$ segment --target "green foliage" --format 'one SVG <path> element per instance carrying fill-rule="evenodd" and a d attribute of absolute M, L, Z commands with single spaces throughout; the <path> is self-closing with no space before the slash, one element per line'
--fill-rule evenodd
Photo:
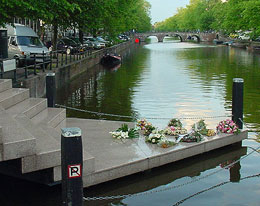
<path fill-rule="evenodd" d="M 123 132 L 128 132 L 128 135 L 129 139 L 138 138 L 139 138 L 139 133 L 137 129 L 135 128 L 129 128 L 127 124 L 122 124 L 121 127 L 116 130 L 118 132 L 122 131 Z"/>
<path fill-rule="evenodd" d="M 179 140 L 182 142 L 198 142 L 202 141 L 203 138 L 202 137 L 200 133 L 196 131 L 192 131 L 192 133 L 188 134 L 181 138 L 183 139 Z"/>
<path fill-rule="evenodd" d="M 139 134 L 138 130 L 134 128 L 130 128 L 128 132 L 129 139 L 139 138 Z"/>
<path fill-rule="evenodd" d="M 116 130 L 117 131 L 128 132 L 129 129 L 127 124 L 122 124 L 121 127 Z"/>
<path fill-rule="evenodd" d="M 134 29 L 141 31 L 147 31 L 151 29 L 150 8 L 150 4 L 145 0 L 108 0 L 110 1 L 102 0 L 26 0 L 1 0 L 0 9 L 0 25 L 3 25 L 7 23 L 12 23 L 14 17 L 22 18 L 26 18 L 34 20 L 41 19 L 46 23 L 66 29 L 69 28 L 78 28 L 83 31 L 89 32 L 94 35 L 101 32 L 114 35 Z"/>
<path fill-rule="evenodd" d="M 181 129 L 182 125 L 182 124 L 180 120 L 178 119 L 173 118 L 173 119 L 170 120 L 168 124 L 169 128 L 171 126 L 176 127 L 180 127 Z"/>
<path fill-rule="evenodd" d="M 192 128 L 196 131 L 203 135 L 207 135 L 208 131 L 207 127 L 206 129 L 206 125 L 204 121 L 205 120 L 201 120 L 196 123 L 192 125 Z"/>
<path fill-rule="evenodd" d="M 156 30 L 163 31 L 206 31 L 213 30 L 222 31 L 228 34 L 240 30 L 244 31 L 249 30 L 253 30 L 253 36 L 260 36 L 260 0 L 230 0 L 223 2 L 220 0 L 190 0 L 190 4 L 185 8 L 179 8 L 177 14 L 169 18 L 162 22 L 158 22 L 155 26 Z"/>

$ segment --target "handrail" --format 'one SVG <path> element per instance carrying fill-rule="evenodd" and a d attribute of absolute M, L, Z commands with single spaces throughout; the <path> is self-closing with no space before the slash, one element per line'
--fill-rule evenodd
<path fill-rule="evenodd" d="M 32 54 L 29 59 L 25 59 L 25 65 L 22 67 L 16 67 L 13 71 L 13 75 L 14 76 L 10 75 L 10 71 L 6 72 L 3 72 L 1 61 L 4 60 L 10 60 L 10 58 L 4 59 L 0 59 L 0 79 L 2 78 L 6 78 L 6 73 L 9 73 L 7 78 L 12 78 L 15 83 L 18 79 L 26 79 L 32 74 L 36 76 L 39 72 L 37 68 L 41 68 L 42 71 L 45 72 L 45 70 L 51 70 L 68 65 L 74 62 L 81 61 L 81 60 L 89 57 L 93 57 L 98 54 L 99 55 L 104 55 L 108 52 L 112 50 L 116 50 L 117 46 L 118 45 L 113 46 L 97 50 L 92 49 L 88 49 L 84 51 L 74 51 L 69 53 L 69 54 L 64 50 L 58 50 L 46 52 L 44 52 L 41 54 Z M 121 44 L 125 44 L 128 42 L 124 42 Z M 26 62 L 29 61 L 31 62 Z"/>

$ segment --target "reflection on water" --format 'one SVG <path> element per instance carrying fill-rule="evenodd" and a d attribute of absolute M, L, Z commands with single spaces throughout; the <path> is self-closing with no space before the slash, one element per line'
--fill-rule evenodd
<path fill-rule="evenodd" d="M 211 117 L 231 114 L 232 79 L 236 77 L 244 78 L 245 83 L 244 94 L 244 120 L 249 128 L 258 129 L 260 125 L 260 56 L 238 49 L 234 49 L 227 47 L 175 42 L 169 43 L 154 43 L 143 46 L 130 48 L 126 53 L 122 53 L 123 61 L 122 66 L 115 71 L 108 70 L 99 65 L 89 70 L 59 90 L 57 95 L 58 103 L 85 110 L 127 116 L 131 118 L 126 118 L 98 115 L 89 113 L 67 110 L 68 117 L 73 117 L 132 121 L 136 118 L 146 117 L 157 126 L 163 128 L 171 117 Z M 259 154 L 255 153 L 230 168 L 224 169 L 214 174 L 218 170 L 231 162 L 238 160 L 249 152 L 246 146 L 256 147 L 260 145 L 253 141 L 247 140 L 243 142 L 243 147 L 231 146 L 202 155 L 115 181 L 92 187 L 85 190 L 85 196 L 102 196 L 135 193 L 146 191 L 150 194 L 117 200 L 97 202 L 85 202 L 84 205 L 172 205 L 176 202 L 188 196 L 204 189 L 228 180 L 234 183 L 206 192 L 187 201 L 183 205 L 257 205 L 260 201 L 259 192 L 260 188 L 259 179 L 251 179 L 240 181 L 242 177 L 258 173 L 260 169 L 259 162 Z M 29 186 L 35 189 L 23 190 L 13 205 L 31 205 L 46 205 L 59 205 L 60 197 L 60 188 L 52 189 L 39 186 Z M 27 185 L 20 182 L 16 183 L 7 181 L 2 176 L 3 186 L 0 190 L 1 205 L 10 205 L 14 194 L 20 193 L 21 188 L 9 186 L 13 184 Z M 222 118 L 205 119 L 208 126 L 212 129 Z M 170 189 L 175 185 L 183 184 L 204 176 L 208 177 L 176 189 Z M 184 126 L 188 128 L 197 120 L 189 119 L 183 119 Z M 249 133 L 249 137 L 253 138 L 256 133 Z M 151 192 L 161 189 L 164 191 L 153 193 Z M 5 188 L 9 191 L 7 195 Z"/>
<path fill-rule="evenodd" d="M 158 40 L 152 39 L 152 43 L 135 50 L 125 58 L 120 68 L 115 73 L 98 66 L 93 70 L 93 75 L 83 75 L 69 86 L 66 90 L 67 98 L 61 99 L 59 103 L 83 109 L 113 114 L 132 116 L 132 119 L 104 116 L 97 116 L 92 114 L 69 111 L 69 116 L 73 116 L 85 118 L 98 118 L 131 121 L 136 117 L 144 117 L 157 126 L 163 128 L 171 117 L 212 117 L 222 115 L 231 115 L 232 80 L 237 77 L 244 78 L 245 83 L 244 94 L 244 118 L 248 128 L 257 129 L 260 125 L 260 104 L 257 104 L 260 100 L 260 56 L 246 52 L 245 50 L 235 49 L 227 47 L 177 42 L 165 43 L 154 43 Z M 252 155 L 242 162 L 238 162 L 232 167 L 202 181 L 203 184 L 197 183 L 179 190 L 171 190 L 158 194 L 113 201 L 113 204 L 104 201 L 104 205 L 158 205 L 158 202 L 163 202 L 167 205 L 171 205 L 175 202 L 207 187 L 228 180 L 239 183 L 239 187 L 235 191 L 232 184 L 215 190 L 196 198 L 187 205 L 208 205 L 208 201 L 217 202 L 221 205 L 253 205 L 260 201 L 256 194 L 260 187 L 252 184 L 255 180 L 240 181 L 241 177 L 259 172 L 259 166 L 255 166 L 255 162 L 259 161 L 259 155 Z M 173 164 L 169 174 L 165 168 L 154 170 L 150 173 L 151 178 L 143 174 L 134 175 L 135 180 L 128 178 L 115 183 L 116 187 L 111 188 L 111 183 L 104 184 L 110 189 L 101 189 L 104 185 L 88 190 L 89 195 L 111 195 L 132 193 L 154 190 L 163 187 L 170 187 L 174 184 L 180 184 L 188 181 L 193 172 L 195 176 L 208 175 L 218 165 L 222 166 L 240 158 L 243 154 L 229 158 L 227 150 L 217 155 L 227 159 L 220 162 L 218 158 L 209 156 L 209 162 L 198 156 L 200 166 L 191 163 L 195 159 L 187 160 L 188 164 L 183 170 L 178 170 L 176 164 Z M 224 117 L 205 119 L 209 127 L 213 128 Z M 251 198 L 231 200 L 229 197 L 236 195 L 238 190 Z M 189 119 L 182 119 L 187 129 L 197 120 Z M 244 144 L 257 147 L 258 143 L 244 140 Z M 246 192 L 241 188 L 250 187 L 251 189 Z M 255 133 L 250 133 L 248 137 L 254 137 Z M 90 204 L 97 205 L 97 203 L 91 202 Z M 216 166 L 210 166 L 210 162 Z M 181 165 L 186 164 L 181 161 Z M 169 178 L 166 182 L 165 177 Z M 207 198 L 206 204 L 204 198 Z"/>
<path fill-rule="evenodd" d="M 156 39 L 152 38 L 152 42 L 135 50 L 124 58 L 121 67 L 115 73 L 98 66 L 93 69 L 93 74 L 83 75 L 66 87 L 61 89 L 68 95 L 62 99 L 60 95 L 59 103 L 83 109 L 105 113 L 132 116 L 132 118 L 123 118 L 104 116 L 97 116 L 92 114 L 75 112 L 68 110 L 69 116 L 85 118 L 96 118 L 131 121 L 135 119 L 144 117 L 157 126 L 163 128 L 171 117 L 212 117 L 226 115 L 231 115 L 232 83 L 233 78 L 239 77 L 244 79 L 244 121 L 247 122 L 247 127 L 253 129 L 259 129 L 260 123 L 260 71 L 260 56 L 246 51 L 229 47 L 177 42 L 165 43 L 157 43 Z M 231 168 L 225 169 L 221 172 L 205 179 L 201 182 L 190 185 L 182 189 L 165 191 L 155 195 L 149 195 L 106 202 L 102 205 L 158 205 L 158 202 L 163 202 L 168 206 L 188 196 L 213 185 L 229 180 L 238 184 L 239 186 L 230 184 L 201 195 L 186 203 L 188 205 L 257 205 L 260 201 L 259 192 L 260 185 L 254 182 L 259 180 L 248 180 L 240 182 L 241 177 L 258 173 L 260 168 L 254 163 L 259 162 L 259 154 L 253 154 L 245 160 L 237 163 Z M 87 190 L 86 194 L 92 195 L 111 195 L 132 193 L 155 190 L 186 182 L 196 176 L 200 177 L 211 173 L 231 162 L 238 160 L 246 151 L 242 154 L 230 157 L 228 151 L 222 151 L 215 157 L 209 156 L 208 162 L 200 156 L 179 163 L 184 168 L 180 170 L 176 164 L 169 166 L 154 170 L 149 173 L 141 174 L 113 183 L 109 183 Z M 208 126 L 212 129 L 223 117 L 206 119 Z M 194 123 L 194 119 L 184 118 L 183 122 L 187 130 Z M 244 141 L 244 144 L 255 148 L 260 145 L 253 141 Z M 249 133 L 249 138 L 254 138 L 256 133 Z M 90 205 L 98 205 L 98 203 L 91 202 Z M 196 158 L 199 164 L 193 164 Z M 244 198 L 239 197 L 243 192 Z M 244 187 L 249 189 L 245 192 Z"/>
<path fill-rule="evenodd" d="M 239 159 L 247 153 L 247 148 L 243 147 L 239 144 L 235 144 L 215 151 L 182 161 L 167 165 L 147 171 L 109 182 L 91 187 L 84 190 L 84 196 L 88 197 L 97 196 L 110 196 L 122 194 L 134 194 L 148 191 L 148 196 L 150 200 L 145 205 L 152 205 L 152 201 L 156 201 L 156 196 L 160 196 L 161 199 L 168 199 L 169 192 L 175 194 L 182 188 L 187 189 L 185 185 L 180 188 L 174 188 L 178 185 L 190 182 L 189 187 L 193 187 L 198 177 L 203 179 L 198 182 L 205 184 L 204 181 L 208 181 L 208 177 L 216 178 L 215 169 L 226 168 L 217 173 L 217 179 L 227 176 L 232 182 L 239 182 L 240 178 L 240 162 L 236 163 L 234 166 L 225 168 L 229 164 Z M 61 205 L 61 186 L 50 187 L 39 185 L 2 176 L 0 176 L 1 185 L 0 190 L 0 200 L 1 206 L 47 206 L 57 206 Z M 92 201 L 84 202 L 84 206 L 105 205 L 140 205 L 135 202 L 136 197 L 132 197 L 129 203 L 124 202 L 129 200 L 121 199 L 98 201 Z M 175 195 L 175 197 L 169 203 L 179 200 L 179 196 Z M 163 191 L 149 194 L 149 191 L 154 192 L 161 189 Z"/>
<path fill-rule="evenodd" d="M 132 116 L 132 119 L 126 119 L 103 116 L 97 116 L 86 113 L 83 114 L 78 112 L 68 111 L 70 116 L 75 116 L 83 118 L 99 118 L 131 121 L 134 117 L 151 117 L 155 118 L 188 117 L 192 116 L 201 117 L 225 115 L 231 115 L 231 98 L 232 79 L 236 77 L 244 78 L 245 82 L 245 121 L 249 123 L 249 128 L 255 128 L 259 127 L 260 106 L 254 102 L 259 102 L 260 98 L 259 84 L 260 74 L 260 63 L 259 56 L 251 54 L 243 50 L 226 47 L 186 43 L 157 43 L 155 44 L 149 44 L 135 51 L 124 58 L 123 63 L 119 69 L 113 72 L 100 66 L 95 66 L 88 74 L 82 75 L 60 90 L 65 92 L 58 92 L 58 103 L 64 104 L 82 109 L 112 114 Z M 169 120 L 152 120 L 153 123 L 163 127 Z M 207 123 L 211 126 L 216 125 L 216 120 L 211 120 Z M 188 120 L 184 122 L 188 128 L 193 122 Z"/>
<path fill-rule="evenodd" d="M 223 168 L 230 163 L 239 159 L 239 158 L 247 153 L 246 147 L 242 147 L 238 144 L 232 146 L 226 147 L 219 150 L 182 161 L 171 164 L 135 175 L 130 176 L 119 180 L 115 180 L 104 184 L 95 186 L 85 190 L 84 192 L 86 196 L 111 196 L 121 194 L 135 194 L 151 190 L 152 193 L 150 197 L 156 194 L 155 192 L 159 190 L 166 191 L 172 188 L 171 192 L 175 193 L 179 189 L 175 187 L 186 182 L 194 182 L 188 184 L 193 185 L 197 178 L 201 178 L 205 175 L 204 171 L 219 167 Z M 240 176 L 240 162 L 231 167 L 223 170 L 229 172 L 229 180 L 235 182 L 239 182 Z M 124 200 L 120 199 L 115 200 L 100 201 L 101 205 L 111 205 L 108 203 L 113 203 L 113 205 L 127 205 Z M 90 201 L 85 205 L 99 205 L 94 201 Z M 163 196 L 161 199 L 168 199 L 167 195 L 160 193 L 156 195 Z M 213 175 L 211 170 L 207 175 L 209 176 Z M 133 201 L 128 205 L 135 205 Z M 183 181 L 177 180 L 186 177 Z M 178 200 L 177 195 L 174 199 Z M 180 188 L 185 186 L 183 184 Z M 153 201 L 151 200 L 150 205 Z"/>

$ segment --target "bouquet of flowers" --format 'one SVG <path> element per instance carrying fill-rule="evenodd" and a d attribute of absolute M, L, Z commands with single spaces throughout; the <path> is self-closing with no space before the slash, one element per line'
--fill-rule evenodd
<path fill-rule="evenodd" d="M 166 148 L 176 145 L 176 143 L 172 141 L 170 141 L 166 139 L 162 139 L 162 140 L 158 142 L 158 145 L 163 148 Z"/>
<path fill-rule="evenodd" d="M 197 131 L 193 130 L 195 131 L 193 131 L 190 133 L 182 137 L 183 138 L 179 141 L 182 142 L 189 142 L 187 143 L 194 142 L 199 142 L 203 140 L 201 139 L 203 139 L 201 134 Z"/>
<path fill-rule="evenodd" d="M 196 131 L 199 131 L 201 134 L 206 135 L 207 134 L 207 130 L 206 125 L 204 121 L 205 120 L 200 120 L 200 121 L 192 125 L 192 129 Z"/>
<path fill-rule="evenodd" d="M 231 134 L 235 133 L 233 134 L 238 134 L 240 131 L 238 127 L 234 122 L 233 120 L 227 119 L 228 120 L 224 120 L 220 122 L 219 122 L 218 126 L 216 128 L 218 132 Z"/>
<path fill-rule="evenodd" d="M 157 128 L 152 125 L 147 125 L 146 129 L 144 130 L 144 134 L 145 136 L 149 136 L 152 132 L 156 130 L 156 129 Z"/>
<path fill-rule="evenodd" d="M 207 129 L 205 122 L 204 121 L 206 120 L 200 120 L 200 121 L 192 125 L 192 129 L 198 132 L 203 135 L 210 136 L 214 136 L 215 134 L 214 130 L 210 129 Z"/>
<path fill-rule="evenodd" d="M 110 132 L 110 134 L 111 134 L 113 138 L 118 139 L 129 139 L 138 138 L 139 136 L 138 130 L 135 128 L 128 128 L 128 125 L 126 124 L 122 124 L 122 126 L 115 131 Z"/>
<path fill-rule="evenodd" d="M 128 133 L 129 132 L 118 131 L 114 131 L 109 133 L 111 134 L 113 138 L 118 139 L 128 139 L 129 138 Z"/>
<path fill-rule="evenodd" d="M 145 130 L 148 125 L 150 125 L 152 124 L 145 119 L 141 119 L 143 120 L 138 120 L 137 122 L 137 126 L 140 127 L 141 130 Z"/>
<path fill-rule="evenodd" d="M 146 138 L 146 141 L 153 144 L 157 144 L 161 141 L 167 138 L 165 136 L 163 133 L 163 131 L 153 130 L 151 134 Z"/>
<path fill-rule="evenodd" d="M 168 127 L 174 126 L 172 127 L 178 127 L 182 128 L 182 124 L 180 120 L 175 118 L 174 118 L 170 120 L 168 124 Z"/>
<path fill-rule="evenodd" d="M 167 126 L 164 130 L 164 134 L 166 135 L 177 136 L 181 134 L 186 134 L 187 132 L 188 131 L 184 128 L 182 128 L 182 124 L 180 120 L 174 118 L 170 120 L 168 124 L 168 128 Z"/>
<path fill-rule="evenodd" d="M 187 132 L 188 131 L 184 128 L 171 126 L 169 126 L 164 129 L 164 133 L 165 135 L 176 136 L 183 134 L 186 134 Z"/>
<path fill-rule="evenodd" d="M 148 136 L 153 132 L 151 131 L 156 130 L 156 127 L 155 127 L 149 122 L 145 119 L 141 120 L 138 120 L 137 122 L 137 126 L 141 128 L 141 130 L 144 130 L 144 135 L 147 136 Z"/>

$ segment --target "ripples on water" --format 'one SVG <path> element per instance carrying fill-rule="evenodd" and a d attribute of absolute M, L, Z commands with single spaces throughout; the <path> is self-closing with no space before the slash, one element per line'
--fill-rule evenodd
<path fill-rule="evenodd" d="M 197 117 L 231 115 L 232 79 L 238 77 L 244 78 L 245 82 L 244 95 L 244 119 L 250 129 L 260 129 L 260 55 L 251 54 L 243 50 L 217 46 L 188 43 L 172 43 L 153 43 L 125 52 L 122 67 L 114 71 L 107 70 L 98 65 L 67 85 L 58 92 L 58 103 L 82 109 L 113 114 L 125 115 L 149 118 Z M 166 190 L 174 185 L 181 184 L 212 173 L 220 169 L 224 165 L 240 158 L 252 151 L 247 145 L 255 148 L 260 145 L 254 141 L 247 140 L 243 142 L 243 147 L 232 146 L 172 164 L 118 180 L 89 188 L 84 191 L 86 196 L 114 195 L 140 192 L 145 191 L 150 192 L 161 189 L 164 191 L 135 197 L 116 200 L 97 202 L 85 202 L 84 205 L 129 205 L 134 206 L 143 205 L 171 205 L 199 191 L 229 180 L 236 183 L 227 184 L 196 196 L 184 202 L 183 205 L 214 205 L 229 206 L 234 205 L 255 206 L 260 204 L 260 180 L 256 178 L 240 181 L 241 177 L 258 173 L 260 169 L 259 162 L 260 154 L 254 153 L 231 168 L 225 169 L 198 182 L 173 190 Z M 37 193 L 36 198 L 32 200 L 43 204 L 57 206 L 60 200 L 59 187 L 56 191 L 56 199 L 50 189 L 44 189 L 42 196 Z M 67 110 L 68 116 L 73 117 L 132 121 L 127 119 L 99 116 Z M 23 202 L 15 205 L 30 205 L 25 202 L 30 200 L 30 190 L 21 194 L 18 198 L 23 198 Z M 150 121 L 157 126 L 164 127 L 169 119 L 151 119 Z M 214 128 L 222 118 L 205 119 L 209 127 Z M 184 119 L 183 123 L 188 129 L 196 120 Z M 253 138 L 257 133 L 250 132 L 248 137 Z"/>
<path fill-rule="evenodd" d="M 244 120 L 250 129 L 260 129 L 260 55 L 249 53 L 245 50 L 236 49 L 223 46 L 217 46 L 188 43 L 152 43 L 141 47 L 125 57 L 121 68 L 115 72 L 101 70 L 101 75 L 95 81 L 96 87 L 89 96 L 87 101 L 81 99 L 85 107 L 81 106 L 82 108 L 109 113 L 142 117 L 147 118 L 155 125 L 162 128 L 167 124 L 168 119 L 157 119 L 155 118 L 192 117 L 210 117 L 222 115 L 231 115 L 232 85 L 233 78 L 244 78 Z M 184 205 L 259 205 L 260 199 L 260 183 L 259 178 L 240 181 L 241 177 L 258 173 L 260 169 L 258 162 L 260 157 L 259 153 L 254 153 L 230 169 L 224 169 L 219 173 L 188 186 L 179 189 L 166 191 L 149 195 L 112 201 L 111 205 L 172 205 L 182 199 L 199 191 L 230 179 L 234 183 L 226 185 L 204 193 L 184 202 Z M 243 141 L 243 147 L 235 149 L 231 147 L 179 163 L 153 170 L 152 173 L 134 176 L 133 184 L 129 183 L 133 179 L 129 177 L 124 180 L 119 190 L 113 187 L 114 192 L 105 191 L 97 194 L 98 189 L 87 190 L 94 195 L 102 194 L 107 195 L 122 193 L 144 191 L 150 191 L 167 188 L 177 184 L 181 184 L 201 176 L 207 175 L 219 169 L 221 165 L 229 163 L 252 151 L 248 146 L 257 148 L 259 143 L 249 140 Z M 207 126 L 214 128 L 219 121 L 225 119 L 221 118 L 206 119 Z M 188 128 L 197 120 L 183 119 L 184 125 Z M 249 138 L 254 138 L 259 133 L 249 132 Z M 71 112 L 71 117 L 79 114 Z M 130 189 L 125 187 L 125 184 L 130 184 Z M 111 188 L 109 182 L 106 187 Z M 64 104 L 69 104 L 65 99 Z M 89 114 L 85 118 L 90 118 Z M 107 117 L 103 118 L 112 119 Z"/>
<path fill-rule="evenodd" d="M 101 70 L 92 87 L 91 94 L 88 93 L 88 99 L 79 97 L 81 103 L 80 108 L 109 113 L 142 117 L 147 118 L 152 117 L 151 122 L 162 129 L 167 124 L 168 119 L 156 119 L 156 118 L 189 117 L 209 117 L 223 115 L 231 115 L 232 79 L 238 77 L 244 78 L 245 82 L 244 95 L 245 119 L 249 128 L 256 129 L 260 127 L 260 101 L 260 75 L 259 71 L 260 65 L 259 56 L 251 54 L 243 50 L 217 46 L 188 43 L 155 43 L 143 46 L 125 57 L 121 68 L 116 71 Z M 183 205 L 256 205 L 260 202 L 259 193 L 259 179 L 246 180 L 239 182 L 240 177 L 254 174 L 260 171 L 255 162 L 259 162 L 259 154 L 255 153 L 246 159 L 235 165 L 232 169 L 226 170 L 191 185 L 175 190 L 171 190 L 144 196 L 112 201 L 106 205 L 171 205 L 179 200 L 206 188 L 230 179 L 240 184 L 230 184 L 202 194 L 189 201 Z M 206 155 L 209 159 L 204 156 L 189 160 L 188 164 L 181 162 L 179 166 L 184 168 L 177 171 L 176 164 L 153 170 L 153 172 L 126 178 L 119 187 L 113 188 L 114 192 L 109 192 L 109 189 L 103 189 L 101 193 L 96 193 L 100 188 L 98 187 L 87 191 L 96 195 L 100 194 L 107 195 L 122 193 L 144 191 L 150 191 L 169 187 L 189 181 L 193 178 L 209 174 L 219 168 L 220 164 L 227 163 L 242 156 L 251 151 L 245 147 L 235 149 L 229 148 L 224 151 L 216 152 Z M 214 118 L 205 120 L 209 127 L 214 128 L 218 122 L 225 118 Z M 183 123 L 188 129 L 196 120 L 184 119 Z M 244 146 L 248 145 L 256 148 L 259 144 L 253 141 L 244 141 Z M 110 183 L 101 186 L 102 188 L 112 188 Z M 84 114 L 86 118 L 101 118 Z M 248 137 L 255 137 L 256 133 L 250 133 Z M 71 117 L 79 113 L 70 112 Z M 106 119 L 114 119 L 107 117 L 102 117 Z M 64 104 L 69 104 L 65 99 Z M 147 177 L 147 182 L 142 180 Z M 131 184 L 127 188 L 126 184 Z M 133 181 L 132 185 L 129 181 Z M 247 188 L 246 192 L 243 188 Z"/>

